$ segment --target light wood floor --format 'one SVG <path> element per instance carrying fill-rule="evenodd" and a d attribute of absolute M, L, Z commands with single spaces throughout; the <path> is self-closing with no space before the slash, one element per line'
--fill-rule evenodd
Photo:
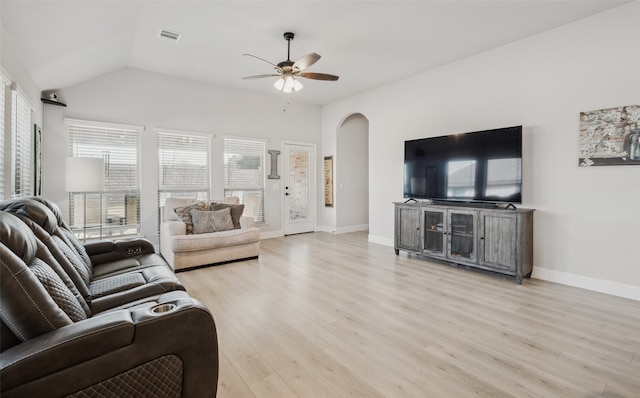
<path fill-rule="evenodd" d="M 402 252 L 396 257 L 393 248 L 367 242 L 367 233 L 340 234 L 315 233 L 263 240 L 260 258 L 178 273 L 190 293 L 210 308 L 217 324 L 220 352 L 219 398 L 260 397 L 586 397 L 640 397 L 640 302 L 533 279 L 516 286 L 514 280 L 429 262 Z"/>

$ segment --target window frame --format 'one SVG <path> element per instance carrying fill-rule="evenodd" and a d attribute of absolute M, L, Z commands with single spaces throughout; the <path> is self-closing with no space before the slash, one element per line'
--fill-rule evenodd
<path fill-rule="evenodd" d="M 83 240 L 133 236 L 139 236 L 141 232 L 140 199 L 141 191 L 141 138 L 145 126 L 121 124 L 65 118 L 68 136 L 67 155 L 71 157 L 97 157 L 99 151 L 107 163 L 105 167 L 105 188 L 98 192 L 69 192 L 69 224 L 76 235 Z M 109 181 L 123 181 L 118 178 L 110 178 L 109 173 L 131 174 L 131 169 L 117 167 L 118 163 L 126 165 L 133 159 L 135 166 L 133 178 L 127 179 L 128 185 L 121 187 L 113 186 Z M 82 207 L 90 200 L 89 207 L 84 208 L 84 213 L 80 215 L 75 205 L 82 201 Z M 109 135 L 115 135 L 124 140 L 120 145 L 108 145 L 116 141 Z M 113 151 L 119 148 L 129 148 L 132 144 L 136 145 L 132 156 L 131 150 Z M 98 221 L 88 225 L 86 221 L 89 216 Z M 82 219 L 82 228 L 78 225 L 77 218 Z M 113 155 L 114 168 L 110 163 Z"/>
<path fill-rule="evenodd" d="M 257 138 L 243 137 L 228 135 L 223 136 L 223 188 L 225 197 L 232 196 L 236 196 L 240 199 L 240 203 L 245 204 L 245 215 L 249 215 L 250 209 L 250 194 L 260 191 L 260 202 L 258 205 L 257 214 L 252 214 L 256 223 L 261 224 L 266 224 L 266 216 L 265 212 L 266 202 L 266 148 L 267 140 Z M 260 157 L 260 176 L 261 186 L 252 186 L 248 185 L 244 186 L 229 186 L 228 182 L 229 178 L 227 141 L 244 142 L 259 145 L 261 150 Z"/>
<path fill-rule="evenodd" d="M 10 156 L 10 180 L 9 184 L 10 192 L 10 197 L 14 198 L 32 195 L 34 187 L 33 174 L 34 169 L 33 164 L 34 153 L 33 148 L 34 142 L 32 130 L 35 108 L 33 104 L 21 88 L 14 82 L 11 86 L 11 108 L 10 117 L 11 121 Z"/>
<path fill-rule="evenodd" d="M 166 199 L 173 196 L 186 197 L 191 197 L 195 199 L 202 200 L 210 198 L 211 194 L 211 183 L 212 167 L 211 163 L 212 157 L 212 152 L 213 134 L 158 128 L 156 131 L 158 158 L 157 167 L 158 165 L 158 189 L 157 193 L 158 207 L 164 206 Z M 176 186 L 171 188 L 162 188 L 162 172 L 163 162 L 161 154 L 162 148 L 162 143 L 161 136 L 162 134 L 184 137 L 193 137 L 197 139 L 202 139 L 206 141 L 206 149 L 205 154 L 206 160 L 205 171 L 206 169 L 205 186 L 198 187 L 194 186 L 190 188 Z"/>
<path fill-rule="evenodd" d="M 4 150 L 9 147 L 10 143 L 7 132 L 6 123 L 11 119 L 6 117 L 7 113 L 7 109 L 10 102 L 7 99 L 11 92 L 11 79 L 1 66 L 0 68 L 0 154 L 2 154 L 0 162 L 0 200 L 3 200 L 11 194 L 7 191 L 5 177 L 5 170 L 10 167 L 9 159 L 11 159 L 11 155 Z M 8 130 L 12 130 L 10 126 Z"/>

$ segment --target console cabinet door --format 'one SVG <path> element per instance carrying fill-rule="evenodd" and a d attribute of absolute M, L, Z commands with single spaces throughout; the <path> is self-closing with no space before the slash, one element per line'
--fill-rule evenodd
<path fill-rule="evenodd" d="M 429 255 L 439 257 L 446 257 L 447 249 L 447 237 L 446 214 L 446 210 L 442 209 L 428 208 L 423 208 L 422 211 L 423 230 L 422 239 L 422 252 Z"/>
<path fill-rule="evenodd" d="M 517 249 L 519 246 L 518 240 L 519 236 L 518 231 L 517 218 L 515 214 L 511 214 L 488 212 L 481 212 L 481 234 L 480 238 L 481 246 L 481 259 L 480 264 L 488 267 L 515 272 L 518 259 L 518 254 Z"/>
<path fill-rule="evenodd" d="M 459 210 L 449 209 L 447 219 L 448 223 L 448 257 L 452 260 L 473 263 L 477 263 L 478 258 L 477 239 L 477 221 L 478 215 L 477 211 L 469 210 Z"/>
<path fill-rule="evenodd" d="M 396 254 L 400 248 L 401 249 L 412 251 L 420 251 L 420 207 L 409 205 L 396 205 L 395 230 L 395 244 Z"/>

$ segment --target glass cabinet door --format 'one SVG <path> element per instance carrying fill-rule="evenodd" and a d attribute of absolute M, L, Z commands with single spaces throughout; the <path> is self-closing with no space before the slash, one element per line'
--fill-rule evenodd
<path fill-rule="evenodd" d="M 477 217 L 474 212 L 450 211 L 449 216 L 449 256 L 458 259 L 465 259 L 471 261 L 476 261 L 477 255 L 476 240 L 475 233 L 476 229 L 475 225 Z"/>
<path fill-rule="evenodd" d="M 433 255 L 445 255 L 445 224 L 444 226 L 445 218 L 445 211 L 429 210 L 424 209 L 423 212 L 423 252 Z"/>

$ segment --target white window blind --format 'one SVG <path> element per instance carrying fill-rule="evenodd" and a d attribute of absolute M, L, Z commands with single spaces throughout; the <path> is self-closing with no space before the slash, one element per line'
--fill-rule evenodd
<path fill-rule="evenodd" d="M 7 94 L 7 89 L 9 84 L 9 80 L 4 76 L 4 73 L 0 73 L 0 154 L 2 155 L 0 158 L 0 200 L 4 200 L 5 196 L 4 164 L 5 154 L 5 137 L 6 139 L 5 130 L 5 97 Z"/>
<path fill-rule="evenodd" d="M 225 196 L 237 196 L 245 206 L 243 215 L 253 216 L 256 222 L 264 222 L 265 166 L 265 142 L 256 140 L 232 138 L 224 137 L 224 190 Z"/>
<path fill-rule="evenodd" d="M 103 192 L 91 193 L 70 193 L 70 224 L 75 233 L 82 239 L 95 239 L 140 234 L 140 134 L 144 129 L 139 126 L 122 125 L 67 119 L 68 131 L 68 157 L 103 157 L 105 166 Z"/>
<path fill-rule="evenodd" d="M 31 115 L 33 107 L 24 94 L 18 89 L 12 90 L 12 116 L 11 120 L 12 130 L 12 162 L 11 179 L 12 177 L 11 193 L 11 197 L 27 196 L 32 194 L 32 148 Z"/>
<path fill-rule="evenodd" d="M 210 195 L 210 169 L 209 165 L 211 142 L 211 138 L 208 136 L 184 133 L 158 132 L 159 170 L 158 198 L 160 207 L 164 205 L 166 198 L 173 196 L 188 197 L 199 199 L 207 199 Z"/>

